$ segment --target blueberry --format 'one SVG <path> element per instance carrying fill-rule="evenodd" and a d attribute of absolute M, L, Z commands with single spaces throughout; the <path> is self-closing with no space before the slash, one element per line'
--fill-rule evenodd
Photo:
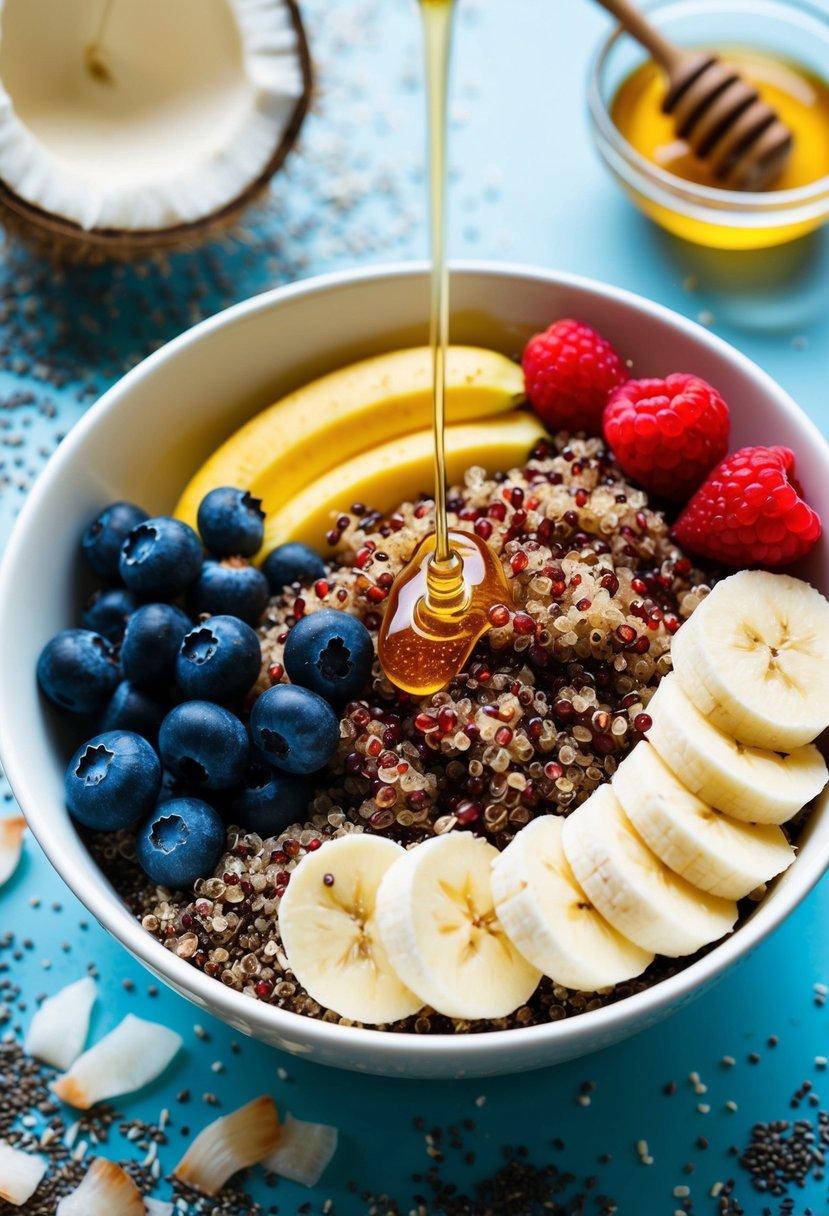
<path fill-rule="evenodd" d="M 197 879 L 211 874 L 223 853 L 226 841 L 225 832 L 220 816 L 211 806 L 197 798 L 182 797 L 166 802 L 159 806 L 139 828 L 136 839 L 136 852 L 138 861 L 152 881 L 169 889 L 183 889 L 191 887 Z"/>
<path fill-rule="evenodd" d="M 219 557 L 235 555 L 250 557 L 257 553 L 264 539 L 264 522 L 265 516 L 260 499 L 253 496 L 247 491 L 231 487 L 219 487 L 209 492 L 198 507 L 197 526 L 205 546 L 211 553 Z"/>
<path fill-rule="evenodd" d="M 138 687 L 149 689 L 167 686 L 174 681 L 176 660 L 183 638 L 193 627 L 192 621 L 183 611 L 168 603 L 152 603 L 139 607 L 129 619 L 120 652 L 121 664 L 125 677 Z"/>
<path fill-rule="evenodd" d="M 165 767 L 195 788 L 216 789 L 229 788 L 242 782 L 248 760 L 249 744 L 247 732 L 240 719 L 228 710 L 211 702 L 194 700 L 177 705 L 165 717 L 159 730 L 159 750 Z"/>
<path fill-rule="evenodd" d="M 342 611 L 323 609 L 299 620 L 290 631 L 284 649 L 284 665 L 291 682 L 305 686 L 336 704 L 358 697 L 370 679 L 374 653 L 371 635 L 360 620 Z"/>
<path fill-rule="evenodd" d="M 136 505 L 126 502 L 116 502 L 107 506 L 86 528 L 81 538 L 81 551 L 94 573 L 107 582 L 120 582 L 119 564 L 122 544 L 131 530 L 148 518 L 148 513 Z"/>
<path fill-rule="evenodd" d="M 203 554 L 200 540 L 194 530 L 187 524 L 169 517 L 156 517 L 144 521 L 130 531 L 122 546 L 119 567 L 121 578 L 130 589 L 143 596 L 170 600 L 183 592 L 195 581 L 201 567 Z"/>
<path fill-rule="evenodd" d="M 264 574 L 245 559 L 234 557 L 222 560 L 205 559 L 199 576 L 188 594 L 187 604 L 193 616 L 226 614 L 237 617 L 251 625 L 256 624 L 266 609 L 270 596 L 269 584 Z"/>
<path fill-rule="evenodd" d="M 95 712 L 104 706 L 117 686 L 120 676 L 116 653 L 108 641 L 98 633 L 83 629 L 61 631 L 48 642 L 41 652 L 37 664 L 37 679 L 42 690 L 49 699 L 61 707 L 77 713 Z"/>
<path fill-rule="evenodd" d="M 273 549 L 267 556 L 262 567 L 273 594 L 279 594 L 285 587 L 295 583 L 308 584 L 326 576 L 326 569 L 322 559 L 316 551 L 301 542 L 287 542 Z"/>
<path fill-rule="evenodd" d="M 320 769 L 331 759 L 339 744 L 339 719 L 327 701 L 307 688 L 289 684 L 278 684 L 265 691 L 256 699 L 251 712 L 250 725 L 252 741 L 262 758 L 273 767 L 295 774 L 308 774 Z"/>
<path fill-rule="evenodd" d="M 292 824 L 303 821 L 307 816 L 312 787 L 306 777 L 277 771 L 266 764 L 253 763 L 249 765 L 243 784 L 228 792 L 222 801 L 221 809 L 226 821 L 238 825 L 248 832 L 255 832 L 264 839 L 277 836 Z"/>
<path fill-rule="evenodd" d="M 126 680 L 122 680 L 116 689 L 103 712 L 99 725 L 100 731 L 111 731 L 115 730 L 130 731 L 142 736 L 154 745 L 157 740 L 160 725 L 169 707 L 164 702 Z"/>
<path fill-rule="evenodd" d="M 90 598 L 85 607 L 82 616 L 82 627 L 99 633 L 112 643 L 119 643 L 123 637 L 128 618 L 140 605 L 141 601 L 131 592 L 122 587 L 96 591 Z"/>
<path fill-rule="evenodd" d="M 161 784 L 161 766 L 156 752 L 146 740 L 134 732 L 115 730 L 97 735 L 81 746 L 70 761 L 65 773 L 65 790 L 67 806 L 71 814 L 85 826 L 103 831 L 111 831 L 129 826 L 148 814 L 154 805 Z"/>
<path fill-rule="evenodd" d="M 183 639 L 176 661 L 175 676 L 178 686 L 186 697 L 224 702 L 232 700 L 247 692 L 258 677 L 261 663 L 261 651 L 258 637 L 250 626 L 232 616 L 221 615 L 213 617 L 192 629 Z"/>

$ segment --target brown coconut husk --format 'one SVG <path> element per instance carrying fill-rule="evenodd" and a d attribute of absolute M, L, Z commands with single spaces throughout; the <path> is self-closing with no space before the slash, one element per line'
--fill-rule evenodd
<path fill-rule="evenodd" d="M 44 210 L 22 198 L 0 176 L 0 221 L 8 233 L 56 262 L 79 262 L 97 264 L 138 260 L 153 254 L 193 250 L 232 231 L 244 212 L 261 198 L 296 142 L 314 93 L 314 74 L 309 45 L 297 0 L 286 0 L 297 37 L 297 47 L 303 79 L 303 89 L 277 147 L 260 174 L 235 197 L 218 209 L 196 220 L 159 229 L 133 230 L 99 228 L 85 229 L 73 221 Z"/>

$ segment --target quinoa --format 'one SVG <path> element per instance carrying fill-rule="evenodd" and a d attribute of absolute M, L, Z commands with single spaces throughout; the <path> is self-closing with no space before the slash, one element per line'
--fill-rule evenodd
<path fill-rule="evenodd" d="M 541 814 L 567 815 L 613 775 L 620 761 L 651 726 L 647 706 L 661 678 L 671 670 L 671 637 L 707 594 L 713 581 L 672 543 L 668 518 L 625 479 L 602 440 L 561 435 L 534 450 L 524 468 L 490 477 L 476 467 L 448 494 L 449 527 L 475 531 L 501 559 L 514 603 L 491 609 L 492 627 L 477 644 L 465 669 L 441 692 L 416 698 L 393 687 L 376 661 L 364 697 L 345 706 L 341 716 L 339 749 L 317 781 L 305 821 L 268 840 L 230 825 L 226 851 L 213 874 L 198 880 L 192 891 L 173 893 L 154 886 L 136 865 L 134 835 L 128 831 L 91 837 L 94 853 L 144 927 L 172 951 L 226 985 L 257 999 L 325 1021 L 350 1024 L 312 999 L 294 979 L 278 933 L 278 907 L 296 864 L 327 840 L 356 830 L 382 834 L 408 846 L 453 829 L 474 831 L 503 850 L 524 824 Z M 263 667 L 250 699 L 284 679 L 283 646 L 295 621 L 322 608 L 336 608 L 360 617 L 376 641 L 390 587 L 421 539 L 433 530 L 433 501 L 425 498 L 385 516 L 357 502 L 337 518 L 327 538 L 332 551 L 327 576 L 308 587 L 292 586 L 273 598 L 259 628 Z M 426 1009 L 392 1028 L 419 1033 L 486 1030 L 560 1020 L 642 990 L 688 963 L 658 958 L 641 977 L 599 994 L 574 993 L 544 978 L 528 1004 L 495 1022 L 452 1020 Z"/>

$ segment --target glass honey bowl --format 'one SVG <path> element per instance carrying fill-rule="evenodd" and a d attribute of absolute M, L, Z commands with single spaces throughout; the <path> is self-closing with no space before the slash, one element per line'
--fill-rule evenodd
<path fill-rule="evenodd" d="M 648 54 L 626 33 L 618 29 L 602 43 L 591 65 L 588 94 L 591 133 L 603 162 L 639 209 L 667 231 L 697 244 L 724 249 L 758 249 L 789 242 L 819 227 L 829 216 L 829 11 L 800 0 L 661 0 L 647 7 L 647 16 L 667 37 L 682 46 L 710 50 L 734 66 L 744 78 L 754 83 L 794 133 L 794 150 L 784 173 L 772 189 L 761 192 L 737 191 L 720 188 L 705 168 L 676 136 L 672 118 L 659 112 L 664 85 Z"/>

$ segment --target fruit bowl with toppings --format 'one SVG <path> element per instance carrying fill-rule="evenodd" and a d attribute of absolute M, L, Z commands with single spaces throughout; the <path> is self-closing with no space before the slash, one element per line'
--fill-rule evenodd
<path fill-rule="evenodd" d="M 397 1075 L 481 1075 L 540 1067 L 596 1049 L 645 1027 L 705 988 L 776 926 L 819 879 L 829 855 L 823 760 L 812 742 L 827 717 L 825 652 L 806 657 L 799 679 L 815 692 L 769 715 L 750 661 L 730 663 L 728 621 L 772 648 L 779 617 L 822 620 L 829 575 L 817 517 L 829 513 L 829 454 L 824 440 L 778 385 L 726 344 L 684 319 L 614 288 L 538 270 L 468 264 L 454 269 L 448 449 L 450 526 L 488 541 L 501 558 L 512 604 L 498 604 L 463 676 L 429 698 L 398 693 L 375 660 L 376 633 L 394 576 L 431 523 L 431 458 L 422 353 L 397 353 L 424 343 L 428 272 L 417 266 L 334 276 L 265 294 L 194 328 L 131 372 L 75 427 L 35 488 L 14 531 L 0 574 L 0 738 L 4 765 L 22 808 L 55 867 L 100 921 L 163 981 L 245 1033 L 328 1064 Z M 613 400 L 587 437 L 565 437 L 568 402 L 595 391 Z M 478 945 L 471 963 L 429 931 L 454 919 Z M 586 389 L 570 352 L 587 343 L 598 372 Z M 716 523 L 719 495 L 740 511 L 736 538 Z M 557 318 L 577 318 L 593 327 L 534 339 Z M 535 411 L 515 408 L 523 387 L 521 353 Z M 765 484 L 764 509 L 734 495 Z M 705 548 L 718 530 L 742 554 Z M 80 713 L 60 712 L 82 687 Z M 680 402 L 689 429 L 674 432 Z"/>

